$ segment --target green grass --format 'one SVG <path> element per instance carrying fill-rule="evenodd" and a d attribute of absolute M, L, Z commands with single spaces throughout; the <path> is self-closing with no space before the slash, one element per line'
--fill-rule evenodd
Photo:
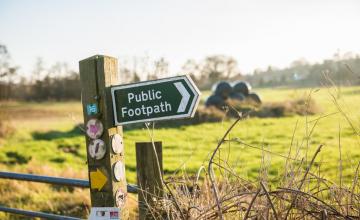
<path fill-rule="evenodd" d="M 341 137 L 341 147 L 343 158 L 343 172 L 345 183 L 351 182 L 356 164 L 360 159 L 360 142 L 358 134 L 354 134 L 354 130 L 359 133 L 360 117 L 360 87 L 341 88 L 341 93 L 336 93 L 335 89 L 291 89 L 285 88 L 256 90 L 265 102 L 272 102 L 307 97 L 312 90 L 311 96 L 322 109 L 321 113 L 316 115 L 307 117 L 297 116 L 278 118 L 250 118 L 239 122 L 231 133 L 229 138 L 236 138 L 259 149 L 251 148 L 234 142 L 224 144 L 220 152 L 222 158 L 228 158 L 230 164 L 239 175 L 253 179 L 257 178 L 262 158 L 261 148 L 271 151 L 269 162 L 269 179 L 275 184 L 281 176 L 277 175 L 284 169 L 285 159 L 278 155 L 287 155 L 291 146 L 292 138 L 296 123 L 297 127 L 293 140 L 292 157 L 294 157 L 296 148 L 300 149 L 300 158 L 308 156 L 309 161 L 313 153 L 320 144 L 325 144 L 317 160 L 322 168 L 322 175 L 337 182 L 339 161 L 339 125 Z M 77 124 L 82 122 L 82 111 L 80 102 L 46 103 L 24 103 L 12 102 L 0 104 L 1 111 L 5 111 L 10 122 L 16 130 L 15 134 L 1 142 L 0 151 L 0 168 L 4 170 L 12 170 L 22 172 L 39 172 L 49 169 L 53 170 L 47 175 L 68 175 L 64 170 L 71 170 L 71 176 L 85 178 L 87 174 L 85 140 L 82 133 L 76 129 Z M 224 133 L 234 120 L 225 120 L 219 123 L 206 123 L 197 125 L 174 128 L 153 129 L 154 140 L 163 142 L 163 157 L 165 174 L 170 175 L 179 170 L 194 173 L 203 165 L 207 165 L 209 157 Z M 136 171 L 135 142 L 150 141 L 149 130 L 144 129 L 129 130 L 125 129 L 124 140 L 125 138 L 126 172 L 128 182 L 136 184 Z M 336 99 L 339 105 L 349 119 L 346 119 L 333 102 L 332 93 Z M 316 123 L 312 135 L 308 138 L 305 137 Z M 314 119 L 329 114 L 333 114 L 323 118 L 315 123 Z M 202 96 L 203 102 L 207 96 Z M 209 91 L 202 93 L 209 95 Z M 0 199 L 0 203 L 5 202 Z"/>

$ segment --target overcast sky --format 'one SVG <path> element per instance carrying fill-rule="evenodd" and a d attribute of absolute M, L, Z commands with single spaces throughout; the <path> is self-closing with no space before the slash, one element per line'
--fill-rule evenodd
<path fill-rule="evenodd" d="M 48 66 L 57 61 L 67 62 L 73 70 L 78 70 L 78 61 L 95 54 L 105 54 L 123 59 L 136 56 L 142 57 L 147 55 L 153 58 L 164 57 L 169 61 L 172 73 L 180 71 L 182 64 L 189 58 L 200 60 L 209 55 L 220 54 L 232 56 L 238 60 L 240 69 L 244 72 L 250 72 L 257 68 L 265 68 L 269 65 L 280 67 L 288 66 L 293 60 L 303 57 L 312 62 L 317 62 L 330 57 L 338 50 L 342 52 L 351 51 L 360 54 L 360 0 L 354 0 L 242 0 L 221 0 L 217 1 L 205 0 L 186 0 L 172 1 L 168 0 L 118 1 L 63 0 L 59 1 L 0 0 L 0 42 L 8 47 L 14 62 L 21 67 L 21 73 L 30 72 L 33 68 L 36 57 L 42 57 Z"/>

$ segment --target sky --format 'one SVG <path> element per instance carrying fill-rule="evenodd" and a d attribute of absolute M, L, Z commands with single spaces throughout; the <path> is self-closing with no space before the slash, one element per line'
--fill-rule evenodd
<path fill-rule="evenodd" d="M 5 44 L 10 52 L 13 62 L 21 67 L 20 74 L 29 74 L 34 68 L 37 57 L 42 57 L 46 65 L 50 66 L 56 62 L 67 62 L 72 69 L 78 70 L 78 61 L 97 54 L 101 54 L 117 57 L 119 61 L 146 56 L 156 59 L 162 57 L 170 62 L 170 70 L 173 74 L 181 72 L 181 66 L 190 58 L 200 61 L 207 56 L 220 54 L 235 57 L 242 73 L 248 73 L 257 68 L 265 69 L 269 65 L 282 68 L 287 66 L 296 59 L 303 58 L 311 62 L 318 62 L 332 57 L 336 51 L 345 52 L 350 51 L 360 54 L 360 1 L 356 0 L 219 0 L 182 0 L 178 1 L 162 0 L 103 1 L 83 0 L 39 0 L 35 1 L 25 0 L 0 0 L 0 44 Z"/>

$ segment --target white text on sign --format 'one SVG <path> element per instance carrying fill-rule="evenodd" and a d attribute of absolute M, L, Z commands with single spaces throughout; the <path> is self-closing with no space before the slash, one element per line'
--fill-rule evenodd
<path fill-rule="evenodd" d="M 173 109 L 172 108 L 171 104 L 166 101 L 165 102 L 161 102 L 157 105 L 148 106 L 142 105 L 141 107 L 137 108 L 133 108 L 123 107 L 121 108 L 122 116 L 123 117 L 129 116 L 130 117 L 146 115 L 148 117 L 153 114 L 154 114 L 171 111 Z M 138 94 L 130 92 L 127 96 L 128 98 L 128 103 L 137 102 L 135 103 L 150 101 L 159 100 L 163 97 L 161 91 L 159 91 L 152 89 L 153 90 L 142 91 Z"/>
<path fill-rule="evenodd" d="M 128 96 L 128 103 L 130 103 L 135 99 L 136 102 L 141 102 L 150 101 L 158 99 L 158 100 L 162 98 L 161 93 L 161 91 L 149 90 L 147 92 L 141 91 L 141 93 L 139 94 L 129 93 Z"/>

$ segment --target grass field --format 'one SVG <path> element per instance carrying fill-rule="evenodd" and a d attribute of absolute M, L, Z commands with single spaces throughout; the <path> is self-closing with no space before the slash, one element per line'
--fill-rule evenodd
<path fill-rule="evenodd" d="M 323 176 L 337 182 L 339 178 L 339 149 L 341 149 L 342 161 L 342 173 L 345 185 L 351 183 L 356 165 L 360 159 L 360 141 L 359 137 L 360 115 L 360 87 L 344 87 L 339 90 L 335 88 L 305 89 L 295 89 L 281 88 L 256 90 L 265 102 L 279 102 L 292 99 L 311 96 L 321 108 L 321 113 L 307 117 L 303 116 L 295 116 L 279 118 L 250 118 L 240 121 L 231 133 L 229 138 L 239 140 L 253 147 L 246 146 L 238 142 L 229 142 L 222 147 L 220 153 L 240 176 L 256 180 L 259 173 L 263 153 L 262 148 L 271 152 L 267 154 L 269 169 L 269 180 L 276 185 L 285 166 L 285 159 L 281 156 L 287 156 L 290 148 L 292 147 L 291 157 L 295 157 L 296 151 L 300 152 L 298 158 L 309 158 L 320 144 L 325 145 L 316 161 L 321 168 Z M 84 138 L 77 126 L 82 122 L 82 111 L 80 102 L 56 102 L 34 103 L 5 102 L 0 104 L 0 111 L 5 115 L 6 119 L 15 130 L 14 134 L 0 141 L 0 169 L 2 170 L 82 178 L 87 178 L 86 152 Z M 155 140 L 163 142 L 164 169 L 167 176 L 182 172 L 193 174 L 203 165 L 207 165 L 209 157 L 219 140 L 230 125 L 233 119 L 225 119 L 221 123 L 205 123 L 197 125 L 155 129 L 150 131 L 145 128 L 128 130 L 125 126 L 125 135 L 126 175 L 129 183 L 136 183 L 136 171 L 135 142 L 151 141 L 149 133 L 153 133 Z M 68 188 L 60 189 L 33 183 L 24 183 L 0 180 L 0 203 L 8 206 L 61 213 L 67 210 L 66 214 L 81 216 L 86 215 L 87 211 L 84 207 L 89 206 L 89 198 L 86 190 L 76 189 L 76 196 Z M 67 205 L 73 209 L 64 208 L 63 200 L 69 201 Z M 210 92 L 204 92 L 202 99 L 206 99 Z M 130 199 L 135 205 L 135 197 Z"/>

